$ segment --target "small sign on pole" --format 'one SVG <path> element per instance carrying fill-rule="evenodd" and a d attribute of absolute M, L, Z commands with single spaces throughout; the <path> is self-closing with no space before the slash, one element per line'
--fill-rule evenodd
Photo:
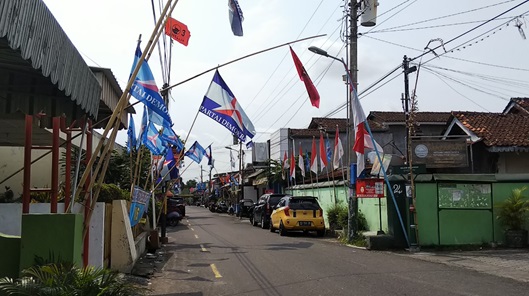
<path fill-rule="evenodd" d="M 384 179 L 372 178 L 370 179 L 357 179 L 356 186 L 356 194 L 358 198 L 384 198 Z"/>

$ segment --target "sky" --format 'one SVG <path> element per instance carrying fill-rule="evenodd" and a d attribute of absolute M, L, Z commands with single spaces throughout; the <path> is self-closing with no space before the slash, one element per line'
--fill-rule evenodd
<path fill-rule="evenodd" d="M 334 60 L 308 51 L 309 46 L 321 47 L 334 57 L 347 59 L 344 35 L 348 35 L 344 17 L 344 8 L 348 2 L 343 0 L 238 0 L 244 15 L 244 37 L 234 36 L 230 29 L 227 0 L 180 0 L 171 16 L 186 25 L 192 33 L 187 47 L 175 42 L 171 45 L 168 37 L 163 35 L 148 63 L 160 88 L 165 81 L 173 85 L 243 56 L 289 42 L 300 59 L 319 92 L 321 99 L 319 109 L 311 106 L 304 84 L 299 79 L 287 45 L 220 67 L 219 72 L 256 128 L 255 142 L 266 142 L 279 128 L 306 128 L 313 117 L 346 118 L 345 104 L 347 99 L 343 65 Z M 379 0 L 376 27 L 359 27 L 357 63 L 360 101 L 366 115 L 372 111 L 402 111 L 401 95 L 404 91 L 404 78 L 401 67 L 383 80 L 377 82 L 401 64 L 405 55 L 412 59 L 411 65 L 420 65 L 419 70 L 409 75 L 410 92 L 416 94 L 419 111 L 449 112 L 454 111 L 501 112 L 511 97 L 529 97 L 529 41 L 523 38 L 528 33 L 529 2 L 525 0 L 440 1 L 422 0 Z M 43 0 L 89 66 L 110 68 L 124 90 L 130 73 L 136 46 L 140 33 L 144 49 L 152 33 L 155 22 L 151 1 L 141 0 L 68 0 Z M 214 73 L 210 72 L 171 88 L 169 106 L 174 131 L 187 141 L 187 149 L 196 140 L 204 147 L 211 144 L 215 161 L 213 174 L 236 170 L 230 167 L 230 151 L 226 146 L 234 148 L 230 131 L 198 111 Z M 207 180 L 210 169 L 205 160 L 199 165 L 186 158 L 185 169 L 181 170 L 184 181 L 191 179 Z M 141 119 L 141 107 L 136 107 L 135 121 L 138 129 Z M 165 1 L 155 1 L 156 20 Z M 119 132 L 118 142 L 124 146 L 127 132 Z M 245 152 L 245 163 L 251 162 L 251 150 Z M 323 34 L 325 36 L 294 43 L 294 41 Z M 490 20 L 518 5 L 521 5 L 493 20 Z"/>

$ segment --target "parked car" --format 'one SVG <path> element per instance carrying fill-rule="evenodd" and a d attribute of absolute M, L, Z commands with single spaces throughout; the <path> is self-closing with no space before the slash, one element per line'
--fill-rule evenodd
<path fill-rule="evenodd" d="M 318 236 L 325 236 L 325 226 L 324 222 L 323 211 L 318 202 L 316 197 L 308 196 L 284 196 L 279 202 L 271 214 L 270 231 L 274 233 L 277 228 L 281 236 L 286 235 L 288 231 L 302 231 L 305 233 L 309 231 L 316 231 Z"/>
<path fill-rule="evenodd" d="M 286 196 L 286 194 L 273 194 L 265 194 L 260 197 L 258 201 L 253 210 L 253 218 L 251 221 L 253 226 L 258 226 L 259 223 L 263 229 L 269 229 L 270 216 L 274 208 L 282 198 Z"/>
<path fill-rule="evenodd" d="M 240 220 L 241 219 L 244 217 L 250 218 L 250 222 L 252 222 L 251 220 L 253 217 L 253 213 L 254 201 L 251 199 L 241 199 L 239 202 L 239 210 L 237 214 Z"/>

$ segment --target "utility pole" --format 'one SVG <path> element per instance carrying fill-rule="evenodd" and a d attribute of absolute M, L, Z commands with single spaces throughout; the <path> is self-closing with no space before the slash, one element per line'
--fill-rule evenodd
<path fill-rule="evenodd" d="M 241 198 L 239 199 L 244 199 L 244 188 L 243 179 L 244 181 L 243 174 L 243 158 L 242 141 L 239 141 L 239 174 L 240 178 L 239 182 L 239 186 L 241 194 Z"/>
<path fill-rule="evenodd" d="M 410 113 L 416 110 L 413 102 L 412 105 L 412 110 L 410 111 L 410 105 L 409 82 L 408 75 L 416 71 L 417 66 L 409 67 L 409 59 L 405 54 L 403 58 L 404 87 L 403 106 L 404 106 L 405 118 L 406 144 L 406 163 L 409 168 L 407 186 L 410 186 L 411 192 L 411 196 L 406 196 L 409 198 L 410 222 L 410 250 L 415 250 L 418 246 L 418 231 L 416 223 L 416 215 L 414 181 L 411 147 L 411 137 L 413 133 L 413 125 L 414 117 L 410 117 Z"/>
<path fill-rule="evenodd" d="M 352 181 L 356 179 L 356 173 L 353 167 L 353 161 L 356 160 L 356 156 L 353 151 L 355 134 L 354 136 L 354 122 L 352 108 L 353 100 L 355 99 L 353 94 L 349 95 L 348 108 L 348 132 L 347 136 L 349 145 L 348 150 L 348 162 L 349 166 L 348 173 L 349 187 L 350 185 L 348 204 L 348 209 L 349 213 L 348 218 L 348 241 L 352 241 L 354 238 L 358 229 L 357 223 L 358 209 L 358 201 L 356 195 L 356 182 Z M 350 7 L 350 41 L 349 45 L 350 53 L 350 76 L 353 89 L 358 93 L 357 84 L 357 40 L 358 32 L 357 17 L 358 7 L 357 0 L 354 0 L 349 3 Z"/>

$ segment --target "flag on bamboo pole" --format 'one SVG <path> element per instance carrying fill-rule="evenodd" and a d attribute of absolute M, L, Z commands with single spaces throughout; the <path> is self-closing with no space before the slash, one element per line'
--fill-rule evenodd
<path fill-rule="evenodd" d="M 303 157 L 303 153 L 301 145 L 301 142 L 300 144 L 300 148 L 298 158 L 298 167 L 300 168 L 302 177 L 304 178 L 305 176 L 305 165 Z"/>
<path fill-rule="evenodd" d="M 242 142 L 246 142 L 246 137 L 253 138 L 256 133 L 255 128 L 250 120 L 238 102 L 236 98 L 222 78 L 217 70 L 214 75 L 213 79 L 204 97 L 201 105 L 199 111 L 203 113 L 223 126 L 227 129 Z"/>
<path fill-rule="evenodd" d="M 208 159 L 208 165 L 212 167 L 214 166 L 213 162 L 212 153 L 211 145 L 210 145 L 205 149 L 206 153 L 205 155 Z"/>
<path fill-rule="evenodd" d="M 152 153 L 154 155 L 164 155 L 166 151 L 165 150 L 167 147 L 163 145 L 163 142 L 160 136 L 160 134 L 158 130 L 155 125 L 151 122 L 150 121 L 147 127 L 146 131 L 144 132 L 143 143 Z"/>
<path fill-rule="evenodd" d="M 229 12 L 229 16 L 230 24 L 232 31 L 235 36 L 243 36 L 243 32 L 242 23 L 244 19 L 242 11 L 237 0 L 228 0 Z"/>
<path fill-rule="evenodd" d="M 161 126 L 172 126 L 172 122 L 169 113 L 169 111 L 161 95 L 160 94 L 151 70 L 146 60 L 144 60 L 130 90 L 131 95 L 140 101 L 148 108 L 149 114 L 149 121 Z M 135 54 L 134 62 L 132 67 L 131 74 L 134 70 L 142 55 L 141 49 L 138 44 Z"/>
<path fill-rule="evenodd" d="M 128 137 L 127 144 L 127 153 L 130 153 L 132 149 L 132 147 L 136 147 L 137 145 L 136 141 L 137 141 L 135 129 L 135 126 L 132 114 L 130 112 L 129 115 L 129 125 L 127 133 Z"/>
<path fill-rule="evenodd" d="M 148 121 L 147 114 L 146 106 L 144 106 L 143 111 L 142 120 L 141 124 L 140 129 L 136 143 L 136 150 L 138 151 L 143 141 L 144 134 L 146 130 Z"/>
<path fill-rule="evenodd" d="M 189 157 L 189 158 L 198 163 L 200 163 L 203 157 L 206 153 L 205 149 L 197 142 L 199 141 L 195 141 L 191 147 L 186 151 L 185 156 Z"/>
<path fill-rule="evenodd" d="M 191 35 L 189 30 L 187 26 L 179 21 L 171 17 L 169 17 L 166 23 L 165 30 L 165 34 L 172 38 L 174 40 L 184 45 L 185 46 L 187 46 Z"/>
<path fill-rule="evenodd" d="M 330 142 L 328 138 L 326 138 L 325 141 L 326 155 L 327 159 L 327 163 L 331 162 L 332 160 L 332 150 L 330 144 Z"/>
<path fill-rule="evenodd" d="M 336 127 L 335 142 L 334 149 L 333 168 L 335 169 L 339 168 L 340 164 L 340 161 L 344 153 L 343 148 L 340 137 L 339 136 L 339 130 L 337 125 Z"/>
<path fill-rule="evenodd" d="M 364 156 L 365 152 L 365 148 L 372 149 L 376 149 L 381 152 L 383 151 L 382 147 L 372 138 L 370 134 L 365 127 L 368 123 L 364 112 L 360 103 L 355 89 L 352 89 L 353 98 L 352 107 L 352 111 L 354 120 L 355 130 L 355 142 L 353 148 L 356 153 L 357 157 L 357 177 L 361 174 L 365 168 L 365 161 Z"/>
<path fill-rule="evenodd" d="M 312 145 L 311 160 L 311 165 L 310 167 L 311 171 L 315 173 L 316 175 L 318 172 L 318 165 L 316 160 L 317 156 L 316 144 L 315 137 L 313 137 Z"/>
<path fill-rule="evenodd" d="M 327 165 L 328 164 L 327 159 L 326 152 L 324 144 L 323 134 L 321 132 L 320 135 L 320 152 L 319 150 L 320 167 L 321 167 L 320 171 L 324 171 L 323 170 Z"/>
<path fill-rule="evenodd" d="M 166 143 L 173 145 L 176 147 L 178 153 L 179 153 L 184 149 L 184 145 L 177 134 L 173 131 L 171 127 L 162 127 L 162 131 L 161 136 L 163 142 L 164 140 L 164 145 L 166 145 Z"/>
<path fill-rule="evenodd" d="M 290 51 L 296 68 L 301 81 L 305 82 L 304 83 L 310 99 L 312 106 L 319 108 L 320 98 L 319 94 L 316 88 L 312 82 L 310 78 L 303 65 L 296 54 L 290 46 Z"/>
<path fill-rule="evenodd" d="M 291 153 L 290 168 L 290 177 L 291 179 L 295 179 L 295 158 L 293 149 Z"/>

